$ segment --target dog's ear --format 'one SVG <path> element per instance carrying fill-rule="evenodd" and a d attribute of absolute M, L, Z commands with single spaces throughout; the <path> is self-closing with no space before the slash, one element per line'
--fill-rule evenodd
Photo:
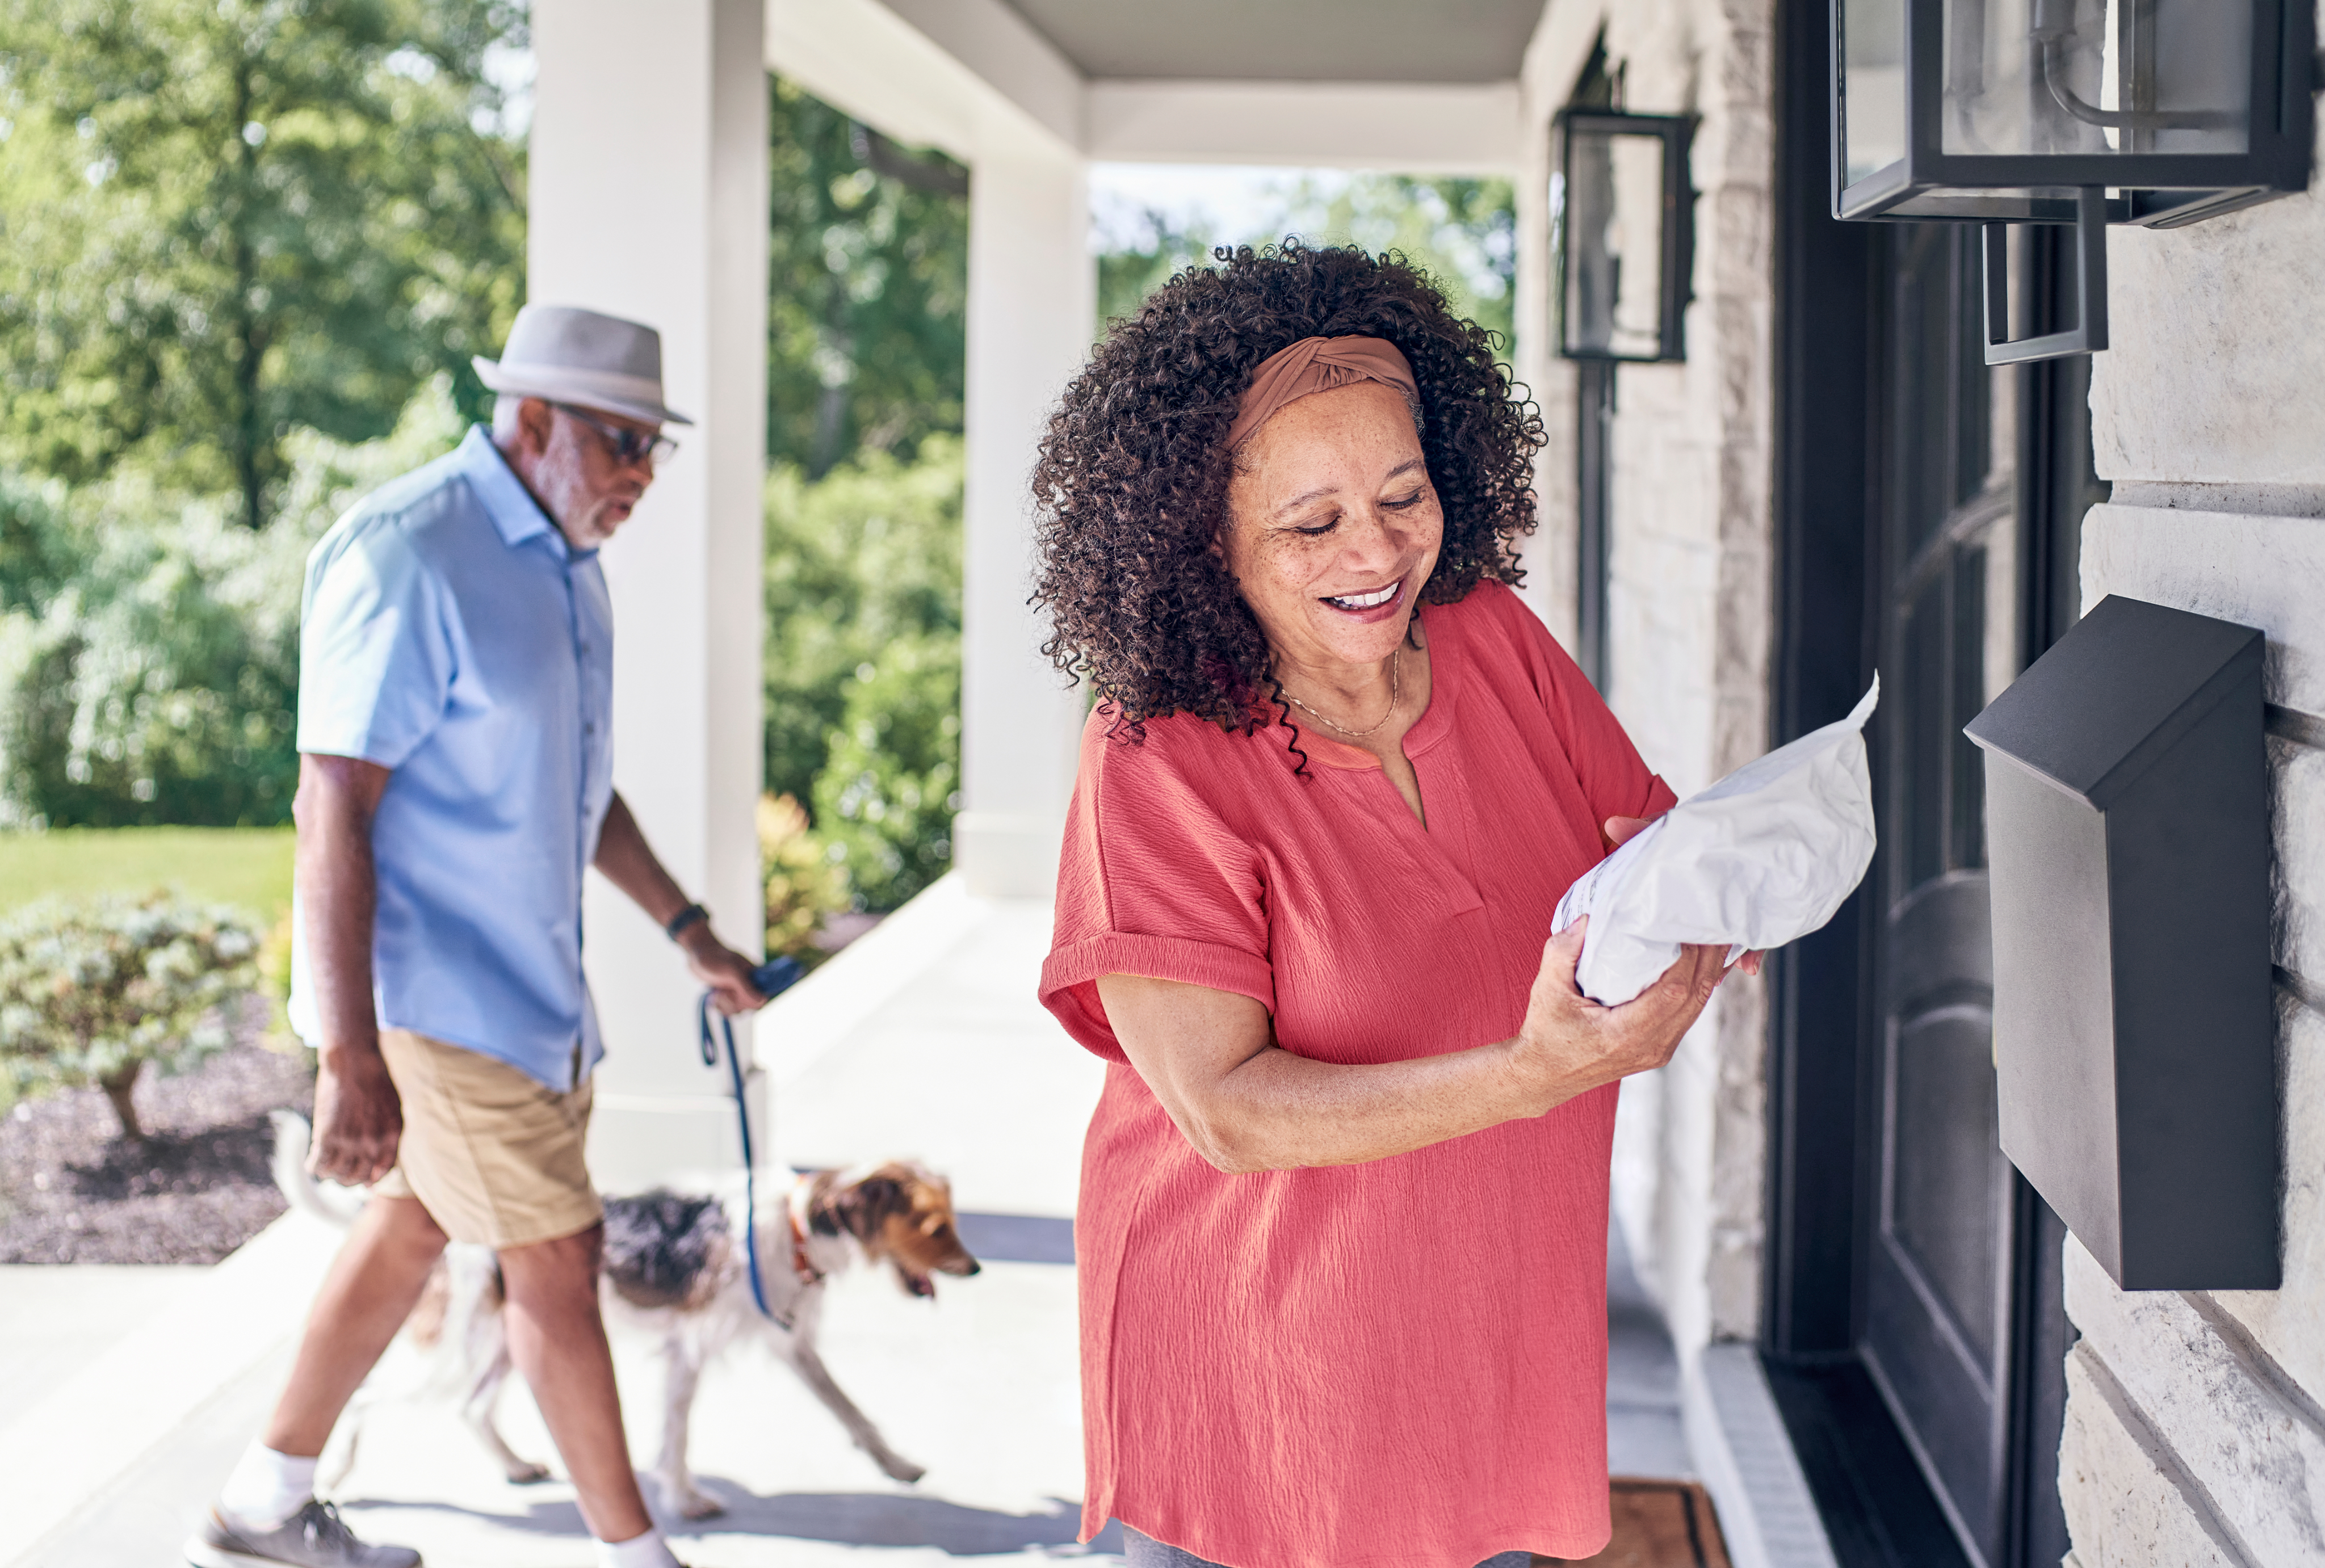
<path fill-rule="evenodd" d="M 888 1220 L 909 1210 L 910 1199 L 904 1185 L 894 1177 L 881 1172 L 867 1177 L 839 1194 L 834 1204 L 844 1225 L 860 1242 L 872 1243 Z"/>

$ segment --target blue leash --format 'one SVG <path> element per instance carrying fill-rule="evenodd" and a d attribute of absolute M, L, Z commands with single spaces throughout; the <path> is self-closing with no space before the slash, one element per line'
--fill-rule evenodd
<path fill-rule="evenodd" d="M 768 1306 L 755 1242 L 755 1169 L 743 1073 L 729 1017 L 718 1015 L 738 1123 L 746 1190 L 746 1259 L 753 1299 L 764 1317 L 780 1323 Z M 753 987 L 770 1001 L 803 977 L 805 971 L 799 960 L 780 955 L 753 971 L 749 978 Z M 706 991 L 698 1001 L 699 1046 L 704 1065 L 716 1068 L 720 1056 L 711 1030 L 711 993 Z"/>

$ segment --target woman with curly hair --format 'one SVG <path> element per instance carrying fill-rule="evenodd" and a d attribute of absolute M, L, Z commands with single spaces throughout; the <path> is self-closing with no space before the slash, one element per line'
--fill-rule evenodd
<path fill-rule="evenodd" d="M 1086 1145 L 1077 1227 L 1088 1483 L 1084 1536 L 1121 1517 L 1134 1563 L 1280 1568 L 1523 1568 L 1529 1552 L 1582 1558 L 1607 1545 L 1605 1255 L 1616 1080 L 1666 1061 L 1722 976 L 1720 949 L 1692 948 L 1637 1001 L 1607 1010 L 1574 988 L 1580 928 L 1552 935 L 1553 908 L 1573 880 L 1672 800 L 1577 669 L 1515 596 L 1514 539 L 1533 526 L 1529 473 L 1541 427 L 1494 361 L 1490 338 L 1401 261 L 1292 243 L 1178 275 L 1104 341 L 1051 418 L 1035 477 L 1050 655 L 1096 687 L 1064 847 L 1042 1001 L 1109 1068 Z"/>

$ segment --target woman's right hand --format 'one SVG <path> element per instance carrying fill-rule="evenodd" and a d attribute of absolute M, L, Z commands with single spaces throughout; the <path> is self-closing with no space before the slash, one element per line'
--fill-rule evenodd
<path fill-rule="evenodd" d="M 1587 916 L 1553 936 L 1546 945 L 1515 1046 L 1519 1065 L 1542 1095 L 1544 1111 L 1599 1085 L 1665 1065 L 1708 1002 L 1725 973 L 1726 946 L 1688 945 L 1665 973 L 1631 1001 L 1610 1009 L 1581 994 L 1574 980 L 1588 924 Z"/>

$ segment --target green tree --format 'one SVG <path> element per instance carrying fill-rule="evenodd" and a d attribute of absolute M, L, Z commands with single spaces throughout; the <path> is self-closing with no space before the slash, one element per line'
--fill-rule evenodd
<path fill-rule="evenodd" d="M 233 494 L 243 524 L 262 526 L 287 473 L 284 440 L 301 425 L 348 443 L 385 435 L 430 375 L 449 371 L 469 413 L 484 407 L 466 357 L 497 342 L 522 292 L 522 152 L 500 130 L 505 105 L 483 69 L 488 48 L 523 41 L 522 7 L 512 0 L 0 0 L 0 461 L 80 484 L 107 476 L 125 460 L 186 493 Z"/>
<path fill-rule="evenodd" d="M 951 863 L 950 825 L 959 807 L 960 641 L 956 633 L 908 636 L 890 641 L 843 681 L 842 722 L 830 736 L 826 767 L 815 782 L 815 814 L 820 837 L 836 848 L 863 908 L 895 909 L 944 873 Z"/>
<path fill-rule="evenodd" d="M 812 479 L 855 453 L 870 449 L 911 458 L 926 435 L 962 429 L 967 274 L 968 171 L 940 154 L 910 152 L 779 78 L 771 85 L 771 265 L 768 446 L 771 461 L 795 463 Z"/>
<path fill-rule="evenodd" d="M 819 840 L 838 844 L 865 903 L 887 909 L 947 860 L 958 766 L 961 550 L 962 452 L 958 436 L 931 434 L 912 464 L 871 450 L 812 483 L 792 464 L 778 466 L 766 486 L 766 787 L 812 805 Z"/>
<path fill-rule="evenodd" d="M 273 825 L 287 821 L 297 772 L 294 736 L 298 620 L 305 553 L 332 519 L 365 493 L 449 448 L 461 425 L 440 375 L 412 405 L 391 438 L 348 447 L 306 429 L 290 436 L 276 522 L 257 533 L 240 525 L 228 501 L 166 492 L 134 466 L 79 490 L 0 475 L 0 826 Z"/>
<path fill-rule="evenodd" d="M 1508 180 L 1364 173 L 1339 179 L 1302 178 L 1287 191 L 1283 230 L 1321 244 L 1353 244 L 1375 254 L 1394 250 L 1431 276 L 1459 314 L 1472 318 L 1509 343 L 1513 330 L 1516 256 L 1514 190 Z"/>
<path fill-rule="evenodd" d="M 1508 180 L 1415 176 L 1371 172 L 1348 175 L 1319 172 L 1301 175 L 1274 189 L 1281 209 L 1252 232 L 1235 238 L 1214 234 L 1202 217 L 1151 209 L 1098 259 L 1099 324 L 1134 313 L 1145 296 L 1187 265 L 1209 265 L 1214 241 L 1266 246 L 1293 234 L 1317 244 L 1355 244 L 1375 254 L 1394 250 L 1430 274 L 1447 293 L 1455 309 L 1509 340 L 1512 334 L 1516 258 L 1514 191 Z"/>
<path fill-rule="evenodd" d="M 1151 206 L 1141 214 L 1135 237 L 1098 254 L 1097 261 L 1098 332 L 1102 335 L 1112 321 L 1135 315 L 1146 296 L 1186 267 L 1209 264 L 1214 239 L 1201 220 L 1186 220 Z"/>

